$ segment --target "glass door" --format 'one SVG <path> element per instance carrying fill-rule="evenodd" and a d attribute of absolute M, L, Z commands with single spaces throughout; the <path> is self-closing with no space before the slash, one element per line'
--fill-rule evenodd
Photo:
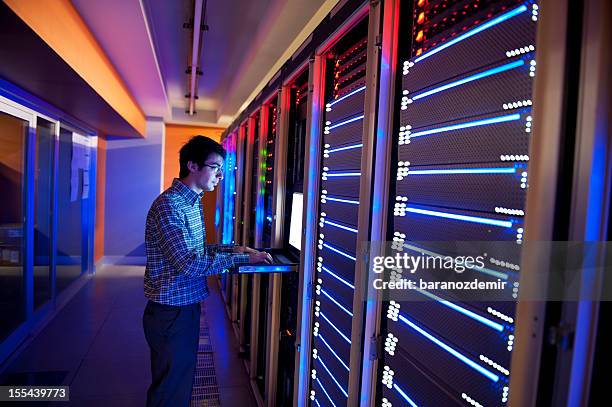
<path fill-rule="evenodd" d="M 22 324 L 26 321 L 28 314 L 28 295 L 30 291 L 27 284 L 26 229 L 27 200 L 25 199 L 27 187 L 26 176 L 26 148 L 30 129 L 34 122 L 33 116 L 7 105 L 0 101 L 0 194 L 2 201 L 0 208 L 0 313 L 2 317 L 0 321 L 0 343 L 4 340 Z"/>

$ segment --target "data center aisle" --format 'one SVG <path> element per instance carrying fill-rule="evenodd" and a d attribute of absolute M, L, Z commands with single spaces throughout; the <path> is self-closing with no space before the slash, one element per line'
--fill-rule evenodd
<path fill-rule="evenodd" d="M 31 342 L 0 376 L 0 382 L 8 384 L 51 385 L 70 385 L 71 406 L 144 406 L 150 377 L 149 350 L 144 337 L 142 326 L 142 315 L 146 302 L 143 293 L 143 267 L 125 266 L 101 266 L 98 271 L 46 327 Z M 211 368 L 211 350 L 218 391 L 218 399 L 191 404 L 202 406 L 256 406 L 255 401 L 250 392 L 248 378 L 242 363 L 237 357 L 238 346 L 230 324 L 225 315 L 217 284 L 212 278 L 210 282 L 211 295 L 203 304 L 203 325 L 209 336 L 202 341 L 201 351 L 206 351 L 202 366 Z"/>

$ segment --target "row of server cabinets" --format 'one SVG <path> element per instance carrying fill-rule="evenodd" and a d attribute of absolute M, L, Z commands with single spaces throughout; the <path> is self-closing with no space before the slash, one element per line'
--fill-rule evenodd
<path fill-rule="evenodd" d="M 584 390 L 593 361 L 590 352 L 552 352 L 546 348 L 544 325 L 571 315 L 578 321 L 581 307 L 521 297 L 526 286 L 531 295 L 547 283 L 547 253 L 525 256 L 525 240 L 585 240 L 585 227 L 605 241 L 603 215 L 590 214 L 591 225 L 585 225 L 587 196 L 565 204 L 558 201 L 572 194 L 572 174 L 592 162 L 594 149 L 584 149 L 582 157 L 574 157 L 574 145 L 589 145 L 588 135 L 567 137 L 571 130 L 580 135 L 580 125 L 566 118 L 580 111 L 566 82 L 580 79 L 571 61 L 581 41 L 570 43 L 572 4 L 526 0 L 388 0 L 363 3 L 343 2 L 324 22 L 224 135 L 227 168 L 219 199 L 219 232 L 224 242 L 263 248 L 291 247 L 300 260 L 299 272 L 224 276 L 220 283 L 259 405 L 376 406 L 526 405 L 549 404 L 570 399 L 582 403 L 588 398 Z M 475 280 L 506 283 L 509 295 L 502 300 L 453 292 L 418 290 L 407 296 L 373 289 L 371 261 L 376 254 L 419 253 L 441 256 L 452 254 L 450 242 L 481 242 L 471 251 L 488 257 L 485 265 L 465 272 Z M 586 367 L 579 381 L 571 369 L 542 371 L 547 366 L 564 366 L 563 357 Z M 572 334 L 593 344 L 596 320 Z M 558 223 L 582 224 L 576 229 Z M 301 214 L 296 232 L 295 211 Z M 581 24 L 572 32 L 580 38 Z M 400 268 L 392 278 L 402 278 Z M 585 182 L 597 182 L 587 174 Z"/>

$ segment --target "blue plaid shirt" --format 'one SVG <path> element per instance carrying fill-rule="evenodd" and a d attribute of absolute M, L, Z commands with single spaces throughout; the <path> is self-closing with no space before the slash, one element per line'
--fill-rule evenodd
<path fill-rule="evenodd" d="M 208 296 L 207 276 L 225 272 L 236 265 L 248 262 L 248 254 L 231 253 L 235 245 L 207 245 L 201 200 L 203 193 L 197 194 L 178 179 L 174 179 L 171 187 L 158 196 L 151 206 L 147 216 L 145 234 L 145 245 L 147 259 L 144 280 L 144 289 L 145 297 L 152 301 L 169 305 L 186 305 L 199 302 Z"/>

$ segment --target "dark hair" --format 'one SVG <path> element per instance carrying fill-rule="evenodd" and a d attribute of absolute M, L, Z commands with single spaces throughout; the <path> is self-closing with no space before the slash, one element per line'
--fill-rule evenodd
<path fill-rule="evenodd" d="M 196 163 L 200 169 L 211 154 L 216 153 L 225 159 L 226 155 L 225 149 L 217 142 L 208 137 L 198 135 L 193 137 L 185 144 L 181 148 L 179 152 L 179 157 L 180 167 L 179 178 L 183 178 L 189 175 L 189 170 L 186 164 L 190 161 Z"/>

